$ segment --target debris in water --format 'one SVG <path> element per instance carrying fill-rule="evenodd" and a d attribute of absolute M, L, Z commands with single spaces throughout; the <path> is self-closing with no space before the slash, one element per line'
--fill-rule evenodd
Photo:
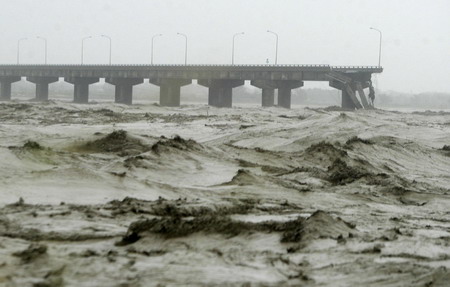
<path fill-rule="evenodd" d="M 149 147 L 145 145 L 138 139 L 129 136 L 127 132 L 123 130 L 116 130 L 102 138 L 97 140 L 88 142 L 81 147 L 81 150 L 91 151 L 98 152 L 109 152 L 118 153 L 119 156 L 135 155 L 149 150 Z"/>
<path fill-rule="evenodd" d="M 344 238 L 353 236 L 354 230 L 354 226 L 346 222 L 339 218 L 335 219 L 325 212 L 318 210 L 306 220 L 300 217 L 294 220 L 283 222 L 266 221 L 259 223 L 254 223 L 238 221 L 233 220 L 228 217 L 214 214 L 209 214 L 198 216 L 192 219 L 188 219 L 177 216 L 171 216 L 142 220 L 131 223 L 126 234 L 117 245 L 119 246 L 131 244 L 137 241 L 143 237 L 145 233 L 149 233 L 160 234 L 168 238 L 179 237 L 183 237 L 198 232 L 225 234 L 229 236 L 235 236 L 241 233 L 264 232 L 282 232 L 281 242 L 307 242 L 310 240 L 322 238 L 334 238 L 332 239 Z"/>
<path fill-rule="evenodd" d="M 44 148 L 38 143 L 34 141 L 28 140 L 23 146 L 24 149 L 33 150 L 43 150 Z"/>
<path fill-rule="evenodd" d="M 202 146 L 198 143 L 195 141 L 191 139 L 186 140 L 181 137 L 178 134 L 171 139 L 167 139 L 166 137 L 162 136 L 159 141 L 152 145 L 151 149 L 154 153 L 158 154 L 165 151 L 169 151 L 171 147 L 172 148 L 173 148 L 184 151 L 189 150 L 197 150 L 201 148 Z"/>
<path fill-rule="evenodd" d="M 323 155 L 327 156 L 330 160 L 333 160 L 339 158 L 343 158 L 348 156 L 347 152 L 338 148 L 336 148 L 333 144 L 323 141 L 316 144 L 314 144 L 309 147 L 305 151 L 307 155 L 314 157 L 320 157 Z"/>
<path fill-rule="evenodd" d="M 28 248 L 22 251 L 16 252 L 12 254 L 15 256 L 21 258 L 22 262 L 25 263 L 29 263 L 33 261 L 47 252 L 47 246 L 39 243 L 31 243 L 28 247 Z"/>
<path fill-rule="evenodd" d="M 363 177 L 369 173 L 362 171 L 350 166 L 348 166 L 346 162 L 339 158 L 337 158 L 332 165 L 328 167 L 328 173 L 330 174 L 328 179 L 332 184 L 342 185 L 350 183 Z"/>
<path fill-rule="evenodd" d="M 354 136 L 347 140 L 345 145 L 346 147 L 350 147 L 352 144 L 357 143 L 362 143 L 367 145 L 371 145 L 374 143 L 371 140 L 367 139 L 363 139 L 357 136 Z"/>
<path fill-rule="evenodd" d="M 236 172 L 238 173 L 233 177 L 231 181 L 225 183 L 222 185 L 237 185 L 241 186 L 248 185 L 253 185 L 261 181 L 260 179 L 253 175 L 248 171 L 244 169 L 240 169 Z"/>

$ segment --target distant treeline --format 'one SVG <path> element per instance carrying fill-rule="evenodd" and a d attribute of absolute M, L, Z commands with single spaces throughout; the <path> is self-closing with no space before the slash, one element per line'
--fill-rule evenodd
<path fill-rule="evenodd" d="M 450 109 L 450 93 L 432 93 L 430 92 L 426 93 L 410 94 L 394 92 L 381 92 L 377 97 L 376 104 L 380 107 L 405 108 L 433 109 Z"/>

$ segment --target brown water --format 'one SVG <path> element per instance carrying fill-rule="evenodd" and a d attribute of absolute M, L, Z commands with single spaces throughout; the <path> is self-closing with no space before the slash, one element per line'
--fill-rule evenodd
<path fill-rule="evenodd" d="M 402 113 L 391 111 L 370 111 L 350 112 L 322 109 L 239 108 L 217 109 L 204 106 L 185 106 L 178 108 L 165 108 L 153 105 L 126 106 L 110 104 L 77 105 L 59 102 L 40 103 L 0 103 L 0 286 L 353 286 L 445 286 L 449 281 L 450 255 L 450 152 L 443 147 L 450 144 L 450 113 Z"/>

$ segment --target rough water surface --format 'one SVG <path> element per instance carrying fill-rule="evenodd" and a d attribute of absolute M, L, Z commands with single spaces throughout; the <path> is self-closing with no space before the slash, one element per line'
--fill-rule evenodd
<path fill-rule="evenodd" d="M 81 105 L 51 101 L 47 103 L 0 103 L 0 286 L 447 286 L 450 279 L 450 113 L 404 113 L 379 110 L 348 112 L 337 109 L 316 109 L 246 108 L 220 109 L 203 106 L 161 107 L 154 105 L 133 105 L 99 104 Z"/>

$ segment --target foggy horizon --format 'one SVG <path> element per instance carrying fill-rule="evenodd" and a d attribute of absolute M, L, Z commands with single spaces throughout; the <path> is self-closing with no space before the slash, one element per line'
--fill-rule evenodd
<path fill-rule="evenodd" d="M 342 1 L 252 1 L 209 1 L 203 0 L 181 1 L 139 1 L 67 1 L 45 0 L 39 1 L 21 0 L 5 3 L 0 13 L 0 24 L 3 28 L 0 64 L 16 64 L 18 38 L 28 37 L 20 45 L 20 64 L 44 64 L 44 43 L 37 36 L 46 38 L 48 42 L 48 64 L 80 64 L 81 38 L 89 36 L 94 36 L 84 42 L 84 64 L 109 64 L 109 40 L 99 35 L 106 35 L 112 38 L 112 64 L 150 64 L 151 37 L 160 33 L 164 35 L 154 39 L 154 64 L 184 64 L 184 38 L 176 33 L 185 33 L 188 37 L 188 64 L 231 64 L 232 35 L 241 32 L 246 33 L 235 38 L 235 64 L 274 64 L 275 59 L 275 36 L 266 30 L 271 30 L 279 34 L 278 64 L 318 64 L 364 66 L 378 66 L 379 33 L 368 28 L 373 26 L 383 32 L 381 63 L 385 71 L 376 78 L 377 89 L 413 93 L 450 91 L 450 37 L 448 31 L 450 20 L 446 15 L 450 9 L 450 2 L 443 0 L 428 2 L 350 0 Z"/>

